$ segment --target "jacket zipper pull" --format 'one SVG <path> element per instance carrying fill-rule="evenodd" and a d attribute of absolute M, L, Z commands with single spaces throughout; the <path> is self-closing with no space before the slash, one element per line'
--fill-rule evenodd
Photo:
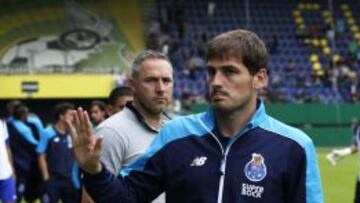
<path fill-rule="evenodd" d="M 220 175 L 222 176 L 225 175 L 225 169 L 226 155 L 224 154 L 221 161 L 220 171 Z"/>

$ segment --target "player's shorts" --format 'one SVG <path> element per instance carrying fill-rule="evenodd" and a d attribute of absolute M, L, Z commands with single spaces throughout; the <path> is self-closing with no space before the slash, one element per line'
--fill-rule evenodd
<path fill-rule="evenodd" d="M 41 191 L 42 181 L 39 169 L 35 167 L 35 164 L 34 167 L 30 170 L 32 171 L 25 171 L 19 168 L 17 168 L 16 172 L 17 176 L 16 178 L 17 198 L 20 199 L 24 198 L 27 202 L 32 202 L 41 197 Z"/>
<path fill-rule="evenodd" d="M 7 179 L 3 180 L 0 180 L 0 200 L 3 202 L 15 201 L 16 199 L 16 191 L 15 180 L 12 176 Z"/>
<path fill-rule="evenodd" d="M 42 181 L 40 172 L 38 168 L 37 167 L 33 167 L 27 178 L 26 177 L 25 188 L 24 197 L 26 201 L 31 202 L 41 197 Z"/>
<path fill-rule="evenodd" d="M 72 181 L 67 179 L 58 179 L 53 177 L 52 179 L 50 176 L 50 180 L 47 181 L 44 186 L 44 193 L 41 198 L 41 199 L 43 203 L 47 203 L 58 202 L 61 198 L 62 202 L 71 203 L 77 203 L 81 202 L 81 189 L 76 189 L 73 185 Z"/>

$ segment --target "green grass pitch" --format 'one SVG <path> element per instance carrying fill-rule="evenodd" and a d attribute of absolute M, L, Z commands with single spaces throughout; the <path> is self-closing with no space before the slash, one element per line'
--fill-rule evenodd
<path fill-rule="evenodd" d="M 332 166 L 325 157 L 330 150 L 330 149 L 317 148 L 317 151 L 321 177 L 325 200 L 325 203 L 351 203 L 353 202 L 355 186 L 359 159 L 358 155 L 356 154 L 346 157 L 338 162 L 337 166 Z"/>

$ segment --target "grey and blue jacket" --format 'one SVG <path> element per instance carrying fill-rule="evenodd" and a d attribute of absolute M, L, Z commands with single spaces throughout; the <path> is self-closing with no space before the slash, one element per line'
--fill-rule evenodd
<path fill-rule="evenodd" d="M 264 105 L 259 101 L 257 110 L 244 128 L 224 144 L 220 139 L 216 128 L 213 110 L 210 108 L 208 112 L 177 118 L 165 125 L 145 153 L 128 167 L 121 171 L 121 175 L 115 177 L 103 167 L 102 171 L 96 175 L 84 174 L 84 183 L 87 190 L 96 202 L 104 203 L 113 202 L 139 203 L 151 201 L 164 191 L 166 192 L 166 202 L 173 203 L 242 203 L 246 202 L 257 203 L 298 203 L 302 202 L 313 203 L 319 203 L 323 202 L 321 183 L 314 145 L 309 137 L 298 129 L 288 126 L 266 114 Z"/>

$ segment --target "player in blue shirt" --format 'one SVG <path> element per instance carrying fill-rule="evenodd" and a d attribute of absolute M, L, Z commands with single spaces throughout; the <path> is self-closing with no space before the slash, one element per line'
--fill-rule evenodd
<path fill-rule="evenodd" d="M 84 171 L 84 185 L 91 196 L 97 203 L 118 202 L 134 203 L 149 202 L 165 191 L 167 202 L 176 203 L 323 203 L 321 183 L 314 145 L 309 137 L 298 129 L 288 126 L 266 114 L 265 106 L 257 96 L 257 92 L 267 86 L 268 78 L 266 66 L 268 58 L 267 52 L 264 42 L 254 33 L 244 30 L 236 30 L 217 35 L 209 44 L 209 50 L 207 67 L 211 106 L 207 112 L 178 118 L 168 122 L 161 130 L 150 146 L 140 158 L 125 168 L 117 178 L 109 172 L 99 160 L 101 149 L 101 138 L 94 138 L 88 114 L 81 109 L 76 112 L 74 122 L 68 122 L 74 142 L 74 152 L 79 164 Z M 148 81 L 156 84 L 160 90 L 162 86 L 162 80 L 155 78 Z"/>
<path fill-rule="evenodd" d="M 17 197 L 20 202 L 23 196 L 27 202 L 33 202 L 40 197 L 41 181 L 40 173 L 37 162 L 36 148 L 44 130 L 42 123 L 38 117 L 29 114 L 29 110 L 27 106 L 19 102 L 13 109 L 11 113 L 11 117 L 7 119 L 7 125 L 9 133 L 10 145 L 13 156 L 16 179 Z"/>
<path fill-rule="evenodd" d="M 44 184 L 44 193 L 41 198 L 43 203 L 57 203 L 60 199 L 66 203 L 77 203 L 81 201 L 81 194 L 79 177 L 79 170 L 73 156 L 71 151 L 73 146 L 71 137 L 67 128 L 65 121 L 67 119 L 72 121 L 72 116 L 71 112 L 74 110 L 74 106 L 69 103 L 59 103 L 55 108 L 55 115 L 56 121 L 54 125 L 47 128 L 44 135 L 41 139 L 37 149 L 39 155 L 38 159 Z"/>

